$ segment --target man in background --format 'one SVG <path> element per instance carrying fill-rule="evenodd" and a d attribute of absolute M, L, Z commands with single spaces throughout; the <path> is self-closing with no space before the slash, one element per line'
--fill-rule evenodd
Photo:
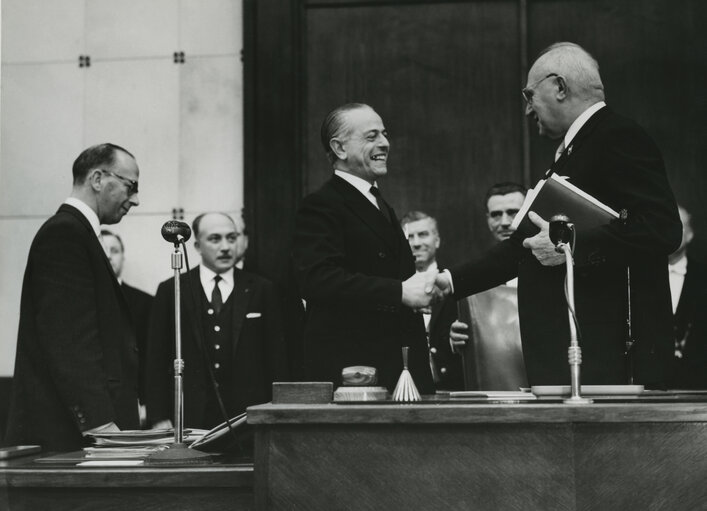
<path fill-rule="evenodd" d="M 135 329 L 138 348 L 139 370 L 139 399 L 142 406 L 140 412 L 141 423 L 144 423 L 145 415 L 145 361 L 149 320 L 153 296 L 141 290 L 127 284 L 122 278 L 122 274 L 125 257 L 124 243 L 119 235 L 103 228 L 101 232 L 102 242 L 111 265 L 128 304 Z"/>
<path fill-rule="evenodd" d="M 31 245 L 23 282 L 16 358 L 6 440 L 7 444 L 39 444 L 48 450 L 67 451 L 79 449 L 85 444 L 83 436 L 91 432 L 139 428 L 137 344 L 128 306 L 99 238 L 101 224 L 117 224 L 132 207 L 139 205 L 138 192 L 139 169 L 133 155 L 121 147 L 107 143 L 90 147 L 81 153 L 73 164 L 73 188 L 70 196 L 38 231 Z"/>
<path fill-rule="evenodd" d="M 194 246 L 201 257 L 201 263 L 183 279 L 181 300 L 182 354 L 185 365 L 183 376 L 184 402 L 184 423 L 186 427 L 209 429 L 243 412 L 248 406 L 270 401 L 272 382 L 288 380 L 286 356 L 278 301 L 273 284 L 264 278 L 234 266 L 243 258 L 247 245 L 241 242 L 246 227 L 240 218 L 235 221 L 225 213 L 203 213 L 193 221 Z M 150 325 L 147 355 L 147 403 L 148 423 L 153 427 L 171 427 L 174 414 L 173 405 L 174 357 L 174 277 L 160 283 L 155 297 Z"/>
<path fill-rule="evenodd" d="M 426 331 L 430 366 L 436 390 L 464 390 L 464 385 L 463 373 L 460 355 L 452 351 L 448 338 L 448 331 L 457 314 L 456 303 L 450 296 L 434 304 L 430 308 L 423 311 L 423 317 Z M 402 216 L 401 222 L 402 229 L 408 240 L 415 262 L 416 272 L 423 273 L 429 270 L 438 270 L 437 251 L 440 246 L 440 238 L 437 220 L 426 213 L 419 211 L 411 211 Z"/>
<path fill-rule="evenodd" d="M 434 388 L 429 367 L 423 318 L 412 309 L 429 306 L 432 296 L 426 292 L 434 279 L 434 272 L 416 274 L 413 258 L 394 212 L 384 199 L 376 183 L 386 175 L 390 145 L 382 118 L 369 105 L 354 103 L 338 107 L 327 115 L 321 127 L 321 142 L 333 168 L 333 176 L 322 187 L 303 199 L 296 216 L 293 252 L 294 271 L 307 309 L 304 331 L 304 376 L 311 381 L 330 381 L 340 385 L 342 369 L 359 365 L 376 367 L 380 384 L 393 391 L 403 369 L 401 347 L 409 346 L 409 369 L 420 393 L 434 393 Z"/>
<path fill-rule="evenodd" d="M 691 223 L 691 216 L 685 208 L 678 206 L 679 213 L 683 228 L 681 244 L 678 249 L 669 256 L 669 278 L 671 292 L 675 339 L 674 368 L 669 387 L 688 389 L 707 389 L 707 322 L 705 315 L 707 304 L 707 267 L 702 263 L 688 254 L 688 247 L 694 236 L 694 232 Z"/>
<path fill-rule="evenodd" d="M 458 304 L 466 319 L 471 319 L 473 326 L 473 349 L 470 353 L 466 348 L 469 341 L 469 324 L 458 320 L 453 323 L 449 332 L 451 343 L 456 351 L 466 353 L 467 361 L 473 363 L 473 371 L 469 368 L 467 377 L 469 390 L 483 390 L 516 391 L 521 387 L 527 387 L 527 379 L 523 360 L 519 324 L 517 294 L 517 277 L 496 287 L 460 300 Z M 510 182 L 494 184 L 485 195 L 488 228 L 495 241 L 499 243 L 509 238 L 513 232 L 511 225 L 525 198 L 526 190 L 522 185 Z"/>

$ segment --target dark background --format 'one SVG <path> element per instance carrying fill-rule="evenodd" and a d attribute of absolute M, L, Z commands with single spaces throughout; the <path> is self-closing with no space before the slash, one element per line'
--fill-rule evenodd
<path fill-rule="evenodd" d="M 539 51 L 553 42 L 567 39 L 583 46 L 598 59 L 609 106 L 636 120 L 653 136 L 664 154 L 668 174 L 679 202 L 692 212 L 697 236 L 692 247 L 694 254 L 705 259 L 707 226 L 706 189 L 701 150 L 707 142 L 707 2 L 700 0 L 555 0 L 367 1 L 246 0 L 244 10 L 245 110 L 246 134 L 245 215 L 251 234 L 248 265 L 278 280 L 284 275 L 296 208 L 301 198 L 324 182 L 332 172 L 319 142 L 319 125 L 328 111 L 347 101 L 370 103 L 382 117 L 390 135 L 389 175 L 379 184 L 400 217 L 408 209 L 422 209 L 439 219 L 442 241 L 440 256 L 446 265 L 480 254 L 494 242 L 487 231 L 483 195 L 494 182 L 511 179 L 532 187 L 548 167 L 558 142 L 539 138 L 535 126 L 524 118 L 520 90 L 526 83 L 527 70 Z"/>

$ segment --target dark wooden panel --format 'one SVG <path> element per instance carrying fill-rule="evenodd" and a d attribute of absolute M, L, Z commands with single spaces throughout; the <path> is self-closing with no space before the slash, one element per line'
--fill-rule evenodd
<path fill-rule="evenodd" d="M 617 111 L 635 119 L 654 137 L 664 156 L 668 173 L 678 200 L 693 214 L 693 222 L 697 235 L 692 247 L 703 260 L 707 253 L 707 177 L 704 160 L 704 145 L 707 138 L 707 37 L 704 28 L 707 23 L 707 2 L 700 0 L 645 0 L 626 2 L 610 0 L 533 0 L 528 2 L 529 58 L 533 58 L 542 48 L 556 41 L 569 40 L 582 45 L 599 60 L 608 103 Z M 549 166 L 556 143 L 540 140 L 535 128 L 531 126 L 531 151 L 532 173 L 536 178 Z"/>
<path fill-rule="evenodd" d="M 432 405 L 305 406 L 288 408 L 265 405 L 251 409 L 253 417 L 276 407 L 282 415 L 268 415 L 263 423 L 256 423 L 256 502 L 264 509 L 359 509 L 610 510 L 706 509 L 707 429 L 705 404 L 618 404 L 581 406 L 563 405 L 496 406 Z"/>
<path fill-rule="evenodd" d="M 174 489 L 166 490 L 144 489 L 127 490 L 109 489 L 97 489 L 55 488 L 49 489 L 34 488 L 30 489 L 8 489 L 7 511 L 35 511 L 40 510 L 63 511 L 197 511 L 249 511 L 254 509 L 252 493 L 238 493 L 224 489 L 204 488 L 197 490 L 186 490 Z"/>
<path fill-rule="evenodd" d="M 589 510 L 598 509 L 597 502 L 611 503 L 600 506 L 602 510 L 638 511 L 651 510 L 707 510 L 707 424 L 679 424 L 575 424 L 575 446 L 576 486 L 584 490 L 578 494 L 577 510 Z"/>
<path fill-rule="evenodd" d="M 399 216 L 411 209 L 424 210 L 438 218 L 443 239 L 440 256 L 446 264 L 479 252 L 491 242 L 486 223 L 482 198 L 488 186 L 502 180 L 522 181 L 521 110 L 519 61 L 518 2 L 496 1 L 407 3 L 311 8 L 306 10 L 306 77 L 303 139 L 305 150 L 303 166 L 304 192 L 315 189 L 332 174 L 319 139 L 319 127 L 326 113 L 337 105 L 352 101 L 369 103 L 380 113 L 390 134 L 391 148 L 387 177 L 380 184 Z"/>
<path fill-rule="evenodd" d="M 375 510 L 381 509 L 508 510 L 565 510 L 574 508 L 574 492 L 572 477 L 571 426 L 565 425 L 499 425 L 492 436 L 484 426 L 442 426 L 422 428 L 414 425 L 366 426 L 355 427 L 323 425 L 312 428 L 293 426 L 271 431 L 272 448 L 269 457 L 269 510 L 289 509 L 325 510 L 348 509 Z M 545 501 L 546 494 L 553 494 L 553 502 Z"/>
<path fill-rule="evenodd" d="M 277 280 L 282 280 L 293 224 L 293 215 L 300 193 L 299 155 L 300 151 L 299 134 L 300 129 L 298 92 L 301 73 L 299 58 L 300 3 L 287 0 L 244 0 L 244 158 L 245 162 L 244 183 L 244 216 L 249 229 L 250 237 L 247 266 Z"/>

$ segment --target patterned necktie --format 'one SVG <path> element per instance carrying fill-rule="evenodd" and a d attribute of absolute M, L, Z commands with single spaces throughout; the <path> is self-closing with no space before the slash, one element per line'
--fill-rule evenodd
<path fill-rule="evenodd" d="M 392 224 L 392 220 L 389 207 L 387 203 L 383 198 L 378 188 L 373 185 L 370 189 L 370 193 L 375 197 L 379 207 L 380 211 L 388 222 Z"/>
<path fill-rule="evenodd" d="M 219 314 L 223 306 L 223 301 L 221 292 L 219 287 L 219 283 L 223 278 L 217 274 L 214 278 L 214 286 L 211 297 L 211 305 L 214 310 L 215 314 Z"/>

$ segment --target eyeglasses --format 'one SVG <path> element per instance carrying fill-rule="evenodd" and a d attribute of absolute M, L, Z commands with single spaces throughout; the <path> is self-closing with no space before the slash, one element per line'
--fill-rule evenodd
<path fill-rule="evenodd" d="M 535 82 L 529 86 L 521 90 L 521 94 L 528 104 L 532 104 L 534 92 L 534 89 L 542 82 L 547 79 L 551 77 L 556 77 L 560 75 L 554 73 L 550 73 L 541 79 Z"/>
<path fill-rule="evenodd" d="M 127 191 L 129 195 L 138 194 L 138 181 L 130 179 L 108 170 L 104 169 L 99 169 L 102 171 L 112 176 L 121 180 L 128 185 Z"/>

